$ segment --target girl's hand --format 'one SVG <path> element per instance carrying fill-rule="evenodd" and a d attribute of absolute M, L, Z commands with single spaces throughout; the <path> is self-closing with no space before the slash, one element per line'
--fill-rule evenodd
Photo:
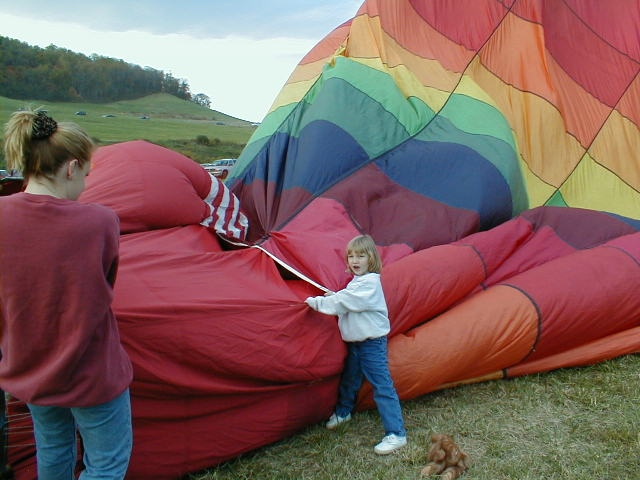
<path fill-rule="evenodd" d="M 328 291 L 323 295 L 326 296 L 331 296 L 335 294 L 335 292 L 329 291 Z"/>

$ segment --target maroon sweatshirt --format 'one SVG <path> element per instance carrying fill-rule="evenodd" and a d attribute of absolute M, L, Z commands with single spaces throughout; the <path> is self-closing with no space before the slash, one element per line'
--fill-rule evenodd
<path fill-rule="evenodd" d="M 112 210 L 98 204 L 86 204 L 44 195 L 19 193 L 0 198 L 0 349 L 0 387 L 22 401 L 39 405 L 72 406 L 92 406 L 112 400 L 128 387 L 132 379 L 132 367 L 128 356 L 121 345 L 116 320 L 111 308 L 118 259 L 119 233 L 119 220 Z"/>

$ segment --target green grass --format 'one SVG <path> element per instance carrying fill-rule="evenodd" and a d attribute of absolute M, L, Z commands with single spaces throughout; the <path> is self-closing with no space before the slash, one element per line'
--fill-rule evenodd
<path fill-rule="evenodd" d="M 360 413 L 337 431 L 328 431 L 321 425 L 311 426 L 293 437 L 250 453 L 202 473 L 191 475 L 190 480 L 324 480 L 419 479 L 421 470 L 427 462 L 426 455 L 432 433 L 450 433 L 471 457 L 471 467 L 461 478 L 468 480 L 525 480 L 558 479 L 585 480 L 640 479 L 640 394 L 639 384 L 640 356 L 630 355 L 589 367 L 569 369 L 508 380 L 493 381 L 435 392 L 403 404 L 409 435 L 408 447 L 386 457 L 378 457 L 371 449 L 382 436 L 380 418 L 375 410 Z"/>
<path fill-rule="evenodd" d="M 155 94 L 140 99 L 106 104 L 65 103 L 18 100 L 0 97 L 0 121 L 4 126 L 11 113 L 27 105 L 46 108 L 56 121 L 72 121 L 83 127 L 100 146 L 119 142 L 142 139 L 174 149 L 192 158 L 200 163 L 209 162 L 219 158 L 238 157 L 255 128 L 249 122 L 229 116 L 167 94 Z M 209 146 L 198 143 L 196 139 L 202 136 L 209 138 Z M 84 116 L 74 115 L 78 111 L 84 111 L 88 114 Z M 0 157 L 0 165 L 4 165 L 4 159 Z M 102 117 L 109 114 L 115 117 Z M 140 119 L 146 115 L 149 119 Z"/>

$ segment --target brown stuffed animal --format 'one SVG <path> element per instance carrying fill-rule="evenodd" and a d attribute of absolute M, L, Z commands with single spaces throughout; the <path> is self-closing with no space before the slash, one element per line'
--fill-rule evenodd
<path fill-rule="evenodd" d="M 432 444 L 428 452 L 428 459 L 430 463 L 420 472 L 422 476 L 440 475 L 441 480 L 454 480 L 461 476 L 464 471 L 469 467 L 469 457 L 454 441 L 450 435 L 442 434 L 433 434 L 431 438 Z"/>

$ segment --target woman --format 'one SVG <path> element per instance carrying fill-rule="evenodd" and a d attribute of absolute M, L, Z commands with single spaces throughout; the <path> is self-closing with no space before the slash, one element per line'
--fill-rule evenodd
<path fill-rule="evenodd" d="M 33 417 L 39 480 L 69 480 L 73 478 L 76 462 L 76 430 L 81 434 L 84 450 L 84 469 L 80 479 L 123 479 L 128 466 L 132 443 L 131 414 L 129 387 L 132 377 L 131 363 L 121 344 L 116 321 L 111 305 L 118 261 L 119 223 L 116 214 L 106 207 L 76 202 L 84 188 L 94 144 L 85 132 L 73 123 L 58 123 L 42 111 L 24 110 L 13 114 L 6 125 L 4 150 L 8 168 L 22 171 L 26 186 L 25 191 L 0 198 L 0 351 L 0 388 L 27 403 Z"/>

